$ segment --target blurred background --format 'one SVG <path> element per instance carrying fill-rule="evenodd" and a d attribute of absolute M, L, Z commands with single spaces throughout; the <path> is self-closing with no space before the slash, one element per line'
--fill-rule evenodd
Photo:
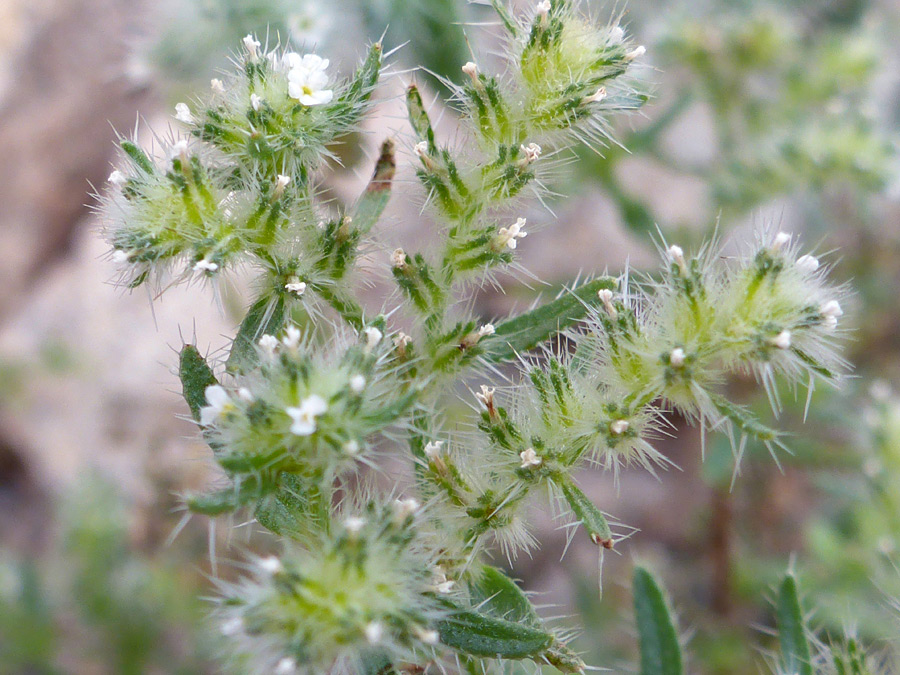
<path fill-rule="evenodd" d="M 775 424 L 793 433 L 779 467 L 763 448 L 749 447 L 733 487 L 734 460 L 728 439 L 714 436 L 701 463 L 698 432 L 678 421 L 676 438 L 659 440 L 659 448 L 681 468 L 654 477 L 641 470 L 625 471 L 617 488 L 609 476 L 586 472 L 581 485 L 597 504 L 635 532 L 605 564 L 603 602 L 598 601 L 597 549 L 578 537 L 559 563 L 567 538 L 544 510 L 534 509 L 534 526 L 542 548 L 510 567 L 563 624 L 585 627 L 577 643 L 588 663 L 620 672 L 634 670 L 636 649 L 627 580 L 635 558 L 657 569 L 672 595 L 691 652 L 690 673 L 737 674 L 764 672 L 772 586 L 792 559 L 822 631 L 854 627 L 862 638 L 881 646 L 900 633 L 900 570 L 900 40 L 900 4 L 895 0 L 635 0 L 623 3 L 586 3 L 600 22 L 618 17 L 649 51 L 641 76 L 654 96 L 639 116 L 611 120 L 620 146 L 582 154 L 554 175 L 556 199 L 525 206 L 530 225 L 542 227 L 520 246 L 521 262 L 553 290 L 583 272 L 654 269 L 656 231 L 692 250 L 715 235 L 727 243 L 767 221 L 797 235 L 855 289 L 849 356 L 856 373 L 837 391 L 815 390 L 805 424 L 806 391 L 783 391 L 785 410 Z M 193 288 L 175 288 L 159 299 L 115 290 L 90 192 L 103 190 L 114 160 L 116 133 L 136 133 L 144 143 L 169 132 L 174 104 L 206 88 L 248 31 L 325 55 L 344 73 L 381 33 L 388 48 L 404 44 L 377 94 L 376 112 L 322 180 L 328 197 L 351 202 L 365 185 L 380 140 L 391 136 L 408 149 L 401 92 L 414 77 L 442 107 L 440 81 L 413 66 L 456 79 L 471 50 L 496 60 L 499 33 L 489 7 L 453 0 L 0 0 L 0 478 L 0 673 L 214 673 L 218 637 L 204 623 L 212 575 L 234 575 L 243 552 L 273 547 L 249 522 L 214 527 L 204 518 L 183 519 L 178 495 L 207 483 L 210 467 L 171 371 L 184 338 L 213 353 L 226 346 L 245 300 L 246 280 L 234 279 L 221 289 L 220 303 Z M 383 249 L 423 247 L 429 236 L 419 197 L 392 199 L 379 235 Z M 505 296 L 485 288 L 475 306 L 487 321 L 530 302 L 538 290 L 512 286 Z M 731 392 L 771 422 L 768 404 L 752 380 L 728 382 Z M 406 156 L 399 167 L 397 192 L 418 194 Z M 379 280 L 369 294 L 378 309 L 389 285 Z M 456 136 L 449 110 L 438 129 L 448 140 Z"/>

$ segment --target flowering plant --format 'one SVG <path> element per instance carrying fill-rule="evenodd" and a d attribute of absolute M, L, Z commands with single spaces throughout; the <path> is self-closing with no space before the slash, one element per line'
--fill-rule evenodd
<path fill-rule="evenodd" d="M 129 139 L 121 142 L 125 163 L 110 176 L 106 232 L 125 287 L 197 281 L 213 284 L 233 270 L 247 266 L 257 272 L 256 292 L 223 363 L 210 365 L 194 345 L 183 345 L 178 368 L 186 401 L 223 475 L 221 486 L 186 499 L 189 510 L 212 517 L 245 510 L 283 542 L 281 556 L 252 560 L 245 579 L 220 585 L 219 619 L 237 660 L 252 672 L 355 673 L 421 672 L 432 666 L 462 672 L 499 672 L 512 660 L 551 665 L 564 672 L 581 672 L 586 666 L 567 644 L 568 635 L 546 624 L 517 583 L 484 560 L 494 545 L 511 558 L 535 545 L 524 515 L 538 492 L 603 550 L 612 549 L 619 535 L 573 477 L 588 464 L 616 472 L 622 465 L 639 464 L 651 471 L 670 462 L 652 444 L 671 410 L 732 438 L 738 464 L 747 439 L 759 440 L 776 456 L 783 437 L 722 393 L 729 373 L 752 371 L 778 407 L 776 377 L 806 385 L 835 382 L 846 368 L 837 350 L 845 289 L 828 284 L 827 269 L 787 233 L 764 230 L 740 255 L 724 260 L 713 243 L 692 254 L 662 242 L 662 270 L 656 276 L 589 277 L 522 315 L 491 323 L 474 316 L 467 301 L 475 284 L 513 270 L 530 225 L 513 210 L 526 194 L 542 196 L 543 178 L 576 142 L 599 148 L 610 141 L 610 117 L 640 108 L 647 96 L 638 90 L 632 67 L 644 54 L 618 25 L 596 25 L 568 0 L 544 0 L 525 16 L 516 16 L 499 0 L 492 2 L 506 33 L 507 72 L 494 76 L 472 61 L 463 66 L 463 84 L 449 82 L 465 141 L 441 143 L 419 90 L 410 84 L 406 96 L 416 174 L 438 225 L 435 245 L 422 253 L 397 249 L 382 258 L 415 329 L 402 333 L 392 312 L 371 313 L 360 300 L 362 254 L 376 249 L 377 224 L 390 196 L 396 161 L 393 140 L 384 141 L 368 188 L 351 208 L 329 211 L 315 179 L 337 140 L 360 125 L 383 69 L 382 45 L 375 43 L 350 79 L 338 79 L 319 55 L 265 49 L 249 34 L 232 76 L 213 80 L 210 96 L 175 108 L 188 137 L 169 143 L 164 158 L 152 158 Z M 385 493 L 351 478 L 365 467 L 377 469 L 387 448 L 408 460 L 414 479 Z M 437 417 L 450 386 L 461 379 L 479 386 L 470 430 L 453 428 Z M 642 634 L 669 621 L 656 586 L 639 574 L 636 579 Z M 498 390 L 501 366 L 516 369 L 512 385 Z"/>

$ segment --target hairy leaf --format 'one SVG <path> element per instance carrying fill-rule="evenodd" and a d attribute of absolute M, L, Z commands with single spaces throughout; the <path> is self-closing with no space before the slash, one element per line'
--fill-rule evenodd
<path fill-rule="evenodd" d="M 200 410 L 206 403 L 205 392 L 207 387 L 218 384 L 216 377 L 204 358 L 199 352 L 195 345 L 186 344 L 182 348 L 179 358 L 179 375 L 182 385 L 183 395 L 189 407 L 194 420 L 200 422 Z"/>
<path fill-rule="evenodd" d="M 481 341 L 484 351 L 484 358 L 494 363 L 512 360 L 517 354 L 526 352 L 559 332 L 584 316 L 590 308 L 600 304 L 597 292 L 602 289 L 615 289 L 616 281 L 611 278 L 605 277 L 592 280 L 572 290 L 568 290 L 557 299 L 496 326 L 494 335 Z"/>
<path fill-rule="evenodd" d="M 682 675 L 683 671 L 682 655 L 675 627 L 661 589 L 648 571 L 640 567 L 636 567 L 634 572 L 633 589 L 636 620 L 639 633 L 641 660 L 641 675 Z"/>
<path fill-rule="evenodd" d="M 251 306 L 242 322 L 232 345 L 232 349 L 226 362 L 226 368 L 230 373 L 244 372 L 256 365 L 258 359 L 256 349 L 256 345 L 260 337 L 265 334 L 273 334 L 279 331 L 284 324 L 285 316 L 285 307 L 284 300 L 280 295 L 274 298 L 265 293 Z"/>
<path fill-rule="evenodd" d="M 566 478 L 562 483 L 563 495 L 577 518 L 581 521 L 594 543 L 605 548 L 612 548 L 613 544 L 612 534 L 607 520 L 590 500 L 570 479 Z"/>
<path fill-rule="evenodd" d="M 782 662 L 786 672 L 802 675 L 813 675 L 810 647 L 806 635 L 806 629 L 799 600 L 797 586 L 795 577 L 790 573 L 785 576 L 780 587 L 777 605 L 777 621 L 782 657 Z"/>

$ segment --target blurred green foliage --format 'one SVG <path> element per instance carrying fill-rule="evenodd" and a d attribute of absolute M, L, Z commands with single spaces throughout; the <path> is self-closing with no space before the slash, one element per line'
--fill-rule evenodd
<path fill-rule="evenodd" d="M 128 505 L 111 484 L 96 477 L 85 480 L 59 507 L 56 534 L 38 559 L 0 550 L 0 671 L 12 675 L 90 672 L 131 675 L 155 672 L 194 674 L 213 671 L 208 658 L 216 643 L 206 632 L 204 602 L 199 598 L 200 578 L 193 566 L 185 561 L 183 546 L 144 551 L 136 541 Z"/>

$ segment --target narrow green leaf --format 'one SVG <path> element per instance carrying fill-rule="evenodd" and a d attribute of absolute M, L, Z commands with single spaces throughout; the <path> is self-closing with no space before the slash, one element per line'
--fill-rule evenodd
<path fill-rule="evenodd" d="M 785 577 L 780 587 L 777 605 L 777 622 L 782 655 L 782 662 L 786 672 L 802 675 L 813 675 L 810 647 L 806 635 L 806 629 L 799 601 L 796 578 L 789 572 Z"/>
<path fill-rule="evenodd" d="M 195 421 L 200 422 L 200 410 L 206 403 L 205 391 L 207 387 L 218 384 L 216 377 L 204 358 L 199 352 L 195 345 L 185 344 L 182 349 L 179 358 L 179 376 L 182 384 L 183 394 Z"/>
<path fill-rule="evenodd" d="M 484 565 L 480 574 L 471 585 L 473 602 L 477 604 L 481 613 L 517 623 L 521 623 L 536 629 L 540 629 L 542 622 L 530 600 L 514 581 L 502 571 L 489 565 Z"/>
<path fill-rule="evenodd" d="M 365 657 L 362 660 L 360 673 L 363 675 L 393 675 L 397 672 L 394 668 L 392 663 L 385 653 L 381 652 L 376 652 Z"/>
<path fill-rule="evenodd" d="M 484 657 L 496 657 L 513 659 L 538 658 L 555 642 L 553 634 L 524 625 L 456 607 L 448 604 L 454 613 L 440 622 L 438 628 L 442 643 L 467 654 Z"/>
<path fill-rule="evenodd" d="M 711 400 L 718 412 L 728 419 L 742 432 L 755 439 L 765 442 L 774 440 L 779 436 L 777 431 L 761 423 L 750 411 L 743 407 L 733 403 L 723 396 L 716 394 L 711 394 Z"/>
<path fill-rule="evenodd" d="M 390 199 L 392 182 L 395 173 L 396 165 L 393 140 L 387 139 L 382 145 L 381 152 L 376 164 L 373 176 L 356 207 L 353 222 L 360 231 L 367 233 L 377 222 Z"/>
<path fill-rule="evenodd" d="M 186 498 L 186 504 L 188 509 L 193 512 L 210 516 L 215 516 L 234 511 L 259 497 L 260 493 L 260 485 L 258 481 L 252 478 L 245 478 L 240 484 L 205 494 L 191 495 Z"/>
<path fill-rule="evenodd" d="M 675 627 L 661 589 L 648 571 L 640 567 L 636 567 L 634 572 L 633 589 L 636 620 L 639 633 L 641 660 L 641 675 L 682 675 L 683 671 L 682 655 Z"/>
<path fill-rule="evenodd" d="M 577 518 L 581 521 L 593 542 L 598 545 L 609 549 L 613 547 L 613 540 L 611 531 L 607 520 L 591 501 L 570 479 L 566 478 L 562 482 L 563 495 Z"/>
<path fill-rule="evenodd" d="M 226 362 L 226 370 L 231 373 L 247 371 L 256 365 L 258 359 L 256 345 L 260 337 L 265 334 L 276 334 L 284 324 L 285 316 L 285 306 L 283 297 L 264 294 L 251 306 L 241 324 L 232 345 L 232 349 Z"/>
<path fill-rule="evenodd" d="M 496 326 L 494 335 L 482 340 L 478 345 L 484 349 L 484 358 L 494 363 L 512 360 L 517 354 L 526 352 L 554 335 L 566 327 L 585 316 L 589 308 L 600 304 L 597 294 L 600 289 L 616 289 L 616 280 L 605 277 L 592 280 L 572 290 L 568 290 L 558 298 L 542 306 Z"/>
<path fill-rule="evenodd" d="M 150 175 L 154 174 L 155 170 L 154 165 L 141 148 L 131 141 L 124 140 L 119 144 L 123 150 L 142 171 Z"/>
<path fill-rule="evenodd" d="M 505 0 L 491 0 L 491 6 L 498 15 L 502 23 L 511 36 L 515 38 L 519 36 L 520 29 L 511 12 L 506 4 Z"/>
<path fill-rule="evenodd" d="M 416 85 L 409 85 L 407 92 L 407 108 L 410 123 L 414 130 L 417 137 L 426 140 L 428 144 L 429 151 L 433 152 L 436 148 L 434 132 L 420 93 Z"/>

